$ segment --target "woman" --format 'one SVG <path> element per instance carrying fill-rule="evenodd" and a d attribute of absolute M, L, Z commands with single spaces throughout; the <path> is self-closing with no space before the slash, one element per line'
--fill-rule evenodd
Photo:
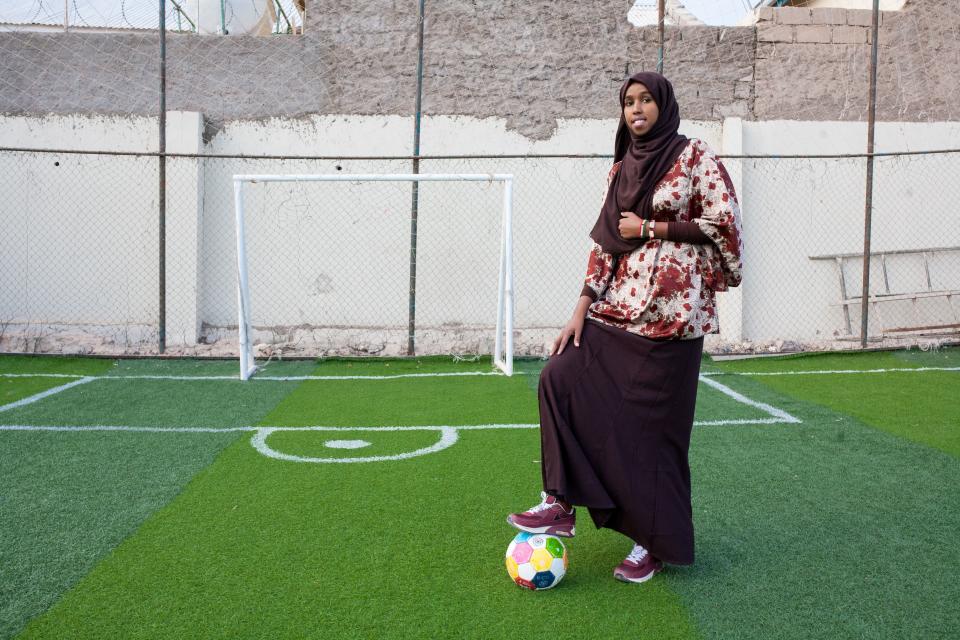
<path fill-rule="evenodd" d="M 611 528 L 632 538 L 635 546 L 614 572 L 616 579 L 644 583 L 668 564 L 693 564 L 694 546 L 688 455 L 704 335 L 718 331 L 715 293 L 741 283 L 739 208 L 730 178 L 717 158 L 704 142 L 679 135 L 680 115 L 671 84 L 662 75 L 645 72 L 630 77 L 620 89 L 621 114 L 605 200 L 593 230 L 586 280 L 573 316 L 556 339 L 540 379 L 539 393 L 543 490 L 541 504 L 507 517 L 510 524 L 524 531 L 573 537 L 575 530 L 575 505 L 586 506 L 596 526 Z"/>

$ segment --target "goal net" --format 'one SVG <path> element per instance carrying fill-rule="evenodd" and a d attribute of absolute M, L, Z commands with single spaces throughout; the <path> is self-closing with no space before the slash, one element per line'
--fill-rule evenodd
<path fill-rule="evenodd" d="M 473 358 L 492 353 L 495 365 L 511 376 L 513 355 L 512 174 L 342 174 L 309 175 L 234 175 L 237 252 L 238 326 L 241 378 L 247 380 L 256 370 L 256 358 L 289 355 L 307 356 L 420 355 L 443 354 Z"/>

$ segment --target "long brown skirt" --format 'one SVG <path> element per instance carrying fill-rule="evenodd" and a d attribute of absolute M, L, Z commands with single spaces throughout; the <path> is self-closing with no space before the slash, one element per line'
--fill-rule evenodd
<path fill-rule="evenodd" d="M 543 483 L 545 491 L 575 505 L 586 506 L 596 526 L 618 530 L 649 550 L 653 556 L 672 564 L 693 564 L 694 544 L 688 452 L 693 422 L 703 340 L 653 340 L 587 319 L 577 348 L 569 341 L 562 354 L 554 355 L 540 374 L 539 391 Z"/>

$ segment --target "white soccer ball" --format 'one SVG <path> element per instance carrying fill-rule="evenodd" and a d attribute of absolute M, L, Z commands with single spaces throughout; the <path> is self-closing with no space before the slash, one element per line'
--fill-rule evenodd
<path fill-rule="evenodd" d="M 559 538 L 545 534 L 532 534 L 520 531 L 510 543 L 505 554 L 505 562 L 508 573 L 513 581 L 519 586 L 533 590 L 544 590 L 556 586 L 565 575 L 568 564 L 567 548 Z"/>

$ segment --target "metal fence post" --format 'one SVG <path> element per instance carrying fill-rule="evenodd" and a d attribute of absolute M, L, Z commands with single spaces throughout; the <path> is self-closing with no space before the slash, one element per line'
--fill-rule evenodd
<path fill-rule="evenodd" d="M 410 233 L 410 251 L 408 305 L 408 332 L 407 355 L 411 356 L 415 355 L 416 280 L 417 256 L 417 233 L 419 190 L 419 182 L 413 180 L 412 187 L 411 220 Z M 419 174 L 423 70 L 424 18 L 425 0 L 420 0 L 418 12 L 418 55 L 413 154 L 413 174 Z"/>
<path fill-rule="evenodd" d="M 861 347 L 865 348 L 867 344 L 869 312 L 871 238 L 874 154 L 874 146 L 878 44 L 879 0 L 874 0 L 872 18 L 872 45 L 869 78 L 868 115 L 866 184 L 864 228 L 863 269 L 862 282 L 861 313 Z"/>
<path fill-rule="evenodd" d="M 158 146 L 159 176 L 158 214 L 159 218 L 159 289 L 158 348 L 159 353 L 164 353 L 165 349 L 166 312 L 166 281 L 165 277 L 166 261 L 166 245 L 165 241 L 166 219 L 166 96 L 165 88 L 166 74 L 165 6 L 165 0 L 159 0 L 160 85 L 159 106 L 159 142 Z"/>
<path fill-rule="evenodd" d="M 661 74 L 663 73 L 664 54 L 664 32 L 665 10 L 665 0 L 658 0 L 658 47 L 657 72 Z"/>

